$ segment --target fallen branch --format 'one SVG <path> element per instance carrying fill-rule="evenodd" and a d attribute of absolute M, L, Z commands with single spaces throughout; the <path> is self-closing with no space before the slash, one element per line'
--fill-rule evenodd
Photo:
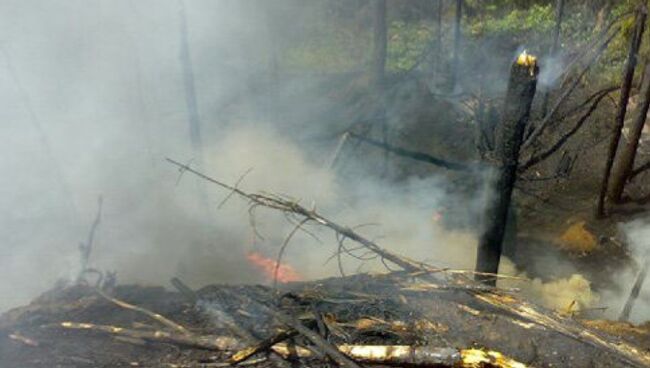
<path fill-rule="evenodd" d="M 387 144 L 388 143 L 381 142 L 365 136 L 350 132 L 349 136 L 360 141 L 385 150 L 398 156 L 404 157 L 419 161 L 425 162 L 451 170 L 462 171 L 469 171 L 473 166 L 467 164 L 447 161 L 422 152 L 413 151 Z"/>
<path fill-rule="evenodd" d="M 84 330 L 143 340 L 151 342 L 166 343 L 188 347 L 208 350 L 223 351 L 230 351 L 237 350 L 242 348 L 242 343 L 233 337 L 223 336 L 203 335 L 199 336 L 190 334 L 175 334 L 165 331 L 158 330 L 154 331 L 129 329 L 115 326 L 72 322 L 67 321 L 51 325 L 46 325 L 43 327 L 54 328 L 59 328 L 75 330 Z"/>
<path fill-rule="evenodd" d="M 583 343 L 603 349 L 615 355 L 621 360 L 636 367 L 645 367 L 650 365 L 650 354 L 641 351 L 626 343 L 612 344 L 593 332 L 569 319 L 551 314 L 549 311 L 511 296 L 503 295 L 496 289 L 479 291 L 463 290 L 474 298 L 522 319 L 552 330 Z M 181 171 L 186 171 L 250 200 L 254 206 L 262 206 L 284 212 L 302 216 L 331 229 L 343 236 L 357 242 L 381 257 L 410 272 L 422 271 L 427 273 L 423 277 L 430 278 L 432 273 L 441 272 L 454 275 L 476 275 L 473 271 L 441 269 L 395 254 L 386 250 L 347 227 L 338 224 L 324 217 L 313 210 L 309 210 L 295 202 L 289 201 L 279 197 L 260 194 L 252 194 L 223 183 L 174 160 L 167 157 L 167 161 L 179 167 Z M 471 280 L 463 278 L 462 282 L 474 285 Z M 491 274 L 494 278 L 504 276 Z"/>
<path fill-rule="evenodd" d="M 300 321 L 294 318 L 278 309 L 260 302 L 257 302 L 259 306 L 268 313 L 272 315 L 282 323 L 290 327 L 309 340 L 320 350 L 341 366 L 348 368 L 360 368 L 360 366 L 343 354 L 338 348 L 327 341 L 317 333 L 303 325 Z"/>
<path fill-rule="evenodd" d="M 116 298 L 109 296 L 99 289 L 94 290 L 102 297 L 107 300 L 123 308 L 137 312 L 145 315 L 176 331 L 180 333 L 188 336 L 191 332 L 184 327 L 157 313 L 148 310 L 142 307 L 136 306 L 120 300 Z"/>
<path fill-rule="evenodd" d="M 619 321 L 628 321 L 630 314 L 635 302 L 639 295 L 641 289 L 646 278 L 648 271 L 650 267 L 650 259 L 646 259 L 641 268 L 637 276 L 634 284 L 631 290 L 625 305 L 619 317 Z"/>
<path fill-rule="evenodd" d="M 511 359 L 496 351 L 476 349 L 459 349 L 429 346 L 389 345 L 345 345 L 331 345 L 338 353 L 345 356 L 346 361 L 352 359 L 364 362 L 376 364 L 409 365 L 427 367 L 436 366 L 462 368 L 474 368 L 482 366 L 487 366 L 499 368 L 527 368 L 524 364 Z M 129 329 L 114 326 L 72 322 L 62 322 L 57 324 L 43 326 L 51 328 L 62 328 L 70 330 L 83 330 L 144 340 L 149 342 L 164 343 L 213 351 L 231 351 L 243 348 L 241 341 L 231 337 L 207 335 L 199 336 L 175 335 L 162 331 L 145 331 Z M 308 349 L 298 346 L 290 346 L 283 343 L 272 345 L 273 351 L 284 357 L 315 358 L 314 353 Z"/>

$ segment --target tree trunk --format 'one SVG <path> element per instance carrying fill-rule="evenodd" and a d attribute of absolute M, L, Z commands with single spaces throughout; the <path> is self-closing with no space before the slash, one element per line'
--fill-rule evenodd
<path fill-rule="evenodd" d="M 530 115 L 530 111 L 536 88 L 538 69 L 535 60 L 525 60 L 522 64 L 519 60 L 512 65 L 507 93 L 501 119 L 501 126 L 498 128 L 495 153 L 498 167 L 491 183 L 491 187 L 494 191 L 488 200 L 483 216 L 483 232 L 480 236 L 475 270 L 480 273 L 496 274 L 498 271 L 511 197 L 516 179 L 520 147 L 523 140 L 524 131 Z M 477 274 L 476 279 L 492 285 L 496 285 L 496 279 L 488 275 Z"/>
<path fill-rule="evenodd" d="M 620 153 L 620 158 L 612 173 L 612 180 L 610 196 L 613 202 L 620 203 L 625 186 L 632 171 L 640 138 L 645 125 L 648 111 L 650 107 L 650 63 L 645 66 L 644 78 L 641 90 L 642 98 L 641 103 L 633 121 L 630 131 L 629 140 Z"/>
<path fill-rule="evenodd" d="M 194 155 L 195 160 L 201 168 L 203 165 L 203 154 L 201 132 L 201 125 L 197 102 L 194 78 L 193 66 L 191 61 L 188 34 L 186 12 L 183 0 L 179 0 L 180 8 L 180 51 L 179 55 L 181 64 L 184 86 L 186 105 L 188 117 L 190 136 L 190 140 Z"/>
<path fill-rule="evenodd" d="M 385 71 L 387 48 L 387 35 L 386 12 L 386 0 L 376 0 L 373 23 L 374 40 L 373 61 L 373 76 L 376 86 L 383 88 L 385 76 Z"/>
<path fill-rule="evenodd" d="M 555 57 L 557 55 L 559 39 L 564 11 L 565 0 L 557 0 L 556 7 L 556 22 L 553 35 L 553 39 L 549 54 L 551 58 Z M 551 87 L 550 83 L 546 88 L 543 94 L 542 107 L 541 113 L 542 117 L 546 116 L 548 106 L 549 94 Z"/>
<path fill-rule="evenodd" d="M 374 17 L 373 21 L 374 27 L 373 78 L 378 97 L 376 117 L 378 126 L 380 127 L 382 140 L 383 144 L 388 144 L 388 125 L 385 107 L 386 102 L 385 89 L 385 73 L 387 49 L 387 34 L 386 11 L 386 0 L 376 0 L 375 7 Z M 386 175 L 388 168 L 388 163 L 389 155 L 388 151 L 384 151 L 384 158 L 383 162 L 382 175 Z"/>
<path fill-rule="evenodd" d="M 646 259 L 639 272 L 629 296 L 619 317 L 619 321 L 626 321 L 628 320 L 635 302 L 638 297 L 642 287 L 647 275 L 648 269 L 650 266 L 650 260 Z"/>
<path fill-rule="evenodd" d="M 459 82 L 460 70 L 460 56 L 461 32 L 462 10 L 463 0 L 456 0 L 456 8 L 454 26 L 454 43 L 452 65 L 452 79 L 449 87 L 453 90 L 455 90 Z"/>
<path fill-rule="evenodd" d="M 638 51 L 642 40 L 642 36 L 645 28 L 645 23 L 647 15 L 647 8 L 644 6 L 637 11 L 634 30 L 632 37 L 626 64 L 625 64 L 617 114 L 615 120 L 615 124 L 609 147 L 608 155 L 603 176 L 601 183 L 601 187 L 595 211 L 596 217 L 602 218 L 605 214 L 605 203 L 608 191 L 608 184 L 619 143 L 624 125 L 624 122 L 636 65 L 637 63 Z"/>
<path fill-rule="evenodd" d="M 438 0 L 438 7 L 436 17 L 436 23 L 437 27 L 436 36 L 436 54 L 435 58 L 436 64 L 434 67 L 436 74 L 444 72 L 442 68 L 443 60 L 442 54 L 443 48 L 443 25 L 442 21 L 444 8 L 443 4 L 443 0 Z"/>

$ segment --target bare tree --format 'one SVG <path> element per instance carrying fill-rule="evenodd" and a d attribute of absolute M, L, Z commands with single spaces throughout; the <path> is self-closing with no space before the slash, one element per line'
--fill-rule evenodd
<path fill-rule="evenodd" d="M 638 9 L 635 20 L 634 31 L 631 38 L 631 42 L 627 59 L 624 69 L 623 77 L 618 108 L 609 148 L 605 169 L 601 183 L 601 187 L 596 207 L 596 217 L 603 217 L 605 214 L 605 202 L 607 197 L 609 180 L 621 137 L 623 128 L 631 89 L 639 50 L 641 43 L 647 15 L 647 8 L 643 6 Z"/>

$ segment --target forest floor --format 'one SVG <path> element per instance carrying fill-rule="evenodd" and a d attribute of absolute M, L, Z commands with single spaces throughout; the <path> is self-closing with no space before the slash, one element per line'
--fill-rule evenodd
<path fill-rule="evenodd" d="M 548 311 L 532 308 L 547 316 L 538 320 L 525 318 L 526 313 L 508 311 L 497 306 L 505 303 L 516 308 L 519 302 L 512 296 L 435 287 L 436 283 L 394 273 L 385 275 L 363 275 L 284 285 L 278 295 L 268 287 L 211 285 L 196 292 L 198 302 L 194 303 L 179 293 L 167 291 L 161 287 L 119 286 L 108 292 L 120 300 L 155 312 L 183 326 L 196 336 L 237 336 L 237 331 L 242 329 L 259 338 L 275 335 L 281 326 L 262 304 L 274 305 L 281 311 L 309 325 L 331 344 L 395 345 L 488 349 L 500 352 L 520 363 L 536 367 L 566 366 L 577 367 L 609 367 L 644 366 L 642 362 L 650 362 L 650 356 L 641 347 L 650 346 L 650 327 L 603 321 L 574 321 Z M 49 291 L 27 306 L 11 310 L 0 317 L 0 367 L 55 367 L 68 368 L 101 367 L 215 367 L 227 360 L 233 351 L 195 347 L 150 337 L 140 338 L 126 335 L 126 330 L 150 333 L 165 331 L 173 336 L 175 332 L 140 311 L 125 308 L 99 295 L 90 287 L 75 286 Z M 294 366 L 337 366 L 324 358 L 294 358 Z M 89 328 L 64 328 L 65 323 L 91 323 L 95 326 L 111 326 L 112 332 Z M 268 361 L 265 354 L 259 354 L 255 366 L 278 366 L 276 362 Z M 299 346 L 311 346 L 302 335 L 292 341 Z M 563 333 L 554 329 L 553 320 L 561 324 Z M 601 339 L 591 341 L 587 331 Z M 588 337 L 584 340 L 571 330 Z M 478 365 L 483 367 L 500 366 L 496 364 Z M 481 297 L 497 298 L 487 302 Z"/>

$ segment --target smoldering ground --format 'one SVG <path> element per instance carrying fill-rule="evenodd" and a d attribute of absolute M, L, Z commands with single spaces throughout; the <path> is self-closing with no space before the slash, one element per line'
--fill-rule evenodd
<path fill-rule="evenodd" d="M 190 143 L 182 65 L 179 61 L 181 2 L 111 0 L 51 2 L 7 0 L 0 3 L 2 124 L 0 166 L 5 178 L 1 181 L 0 310 L 23 304 L 61 279 L 73 280 L 80 268 L 78 243 L 84 240 L 97 210 L 97 197 L 103 196 L 103 213 L 90 261 L 94 268 L 117 271 L 120 282 L 165 284 L 171 276 L 179 276 L 194 286 L 224 282 L 269 282 L 246 258 L 247 251 L 257 251 L 273 259 L 294 225 L 281 216 L 262 209 L 255 212 L 256 235 L 250 226 L 248 204 L 233 197 L 217 208 L 227 193 L 180 172 L 163 161 L 166 156 L 195 164 L 199 161 Z M 393 181 L 368 174 L 382 165 L 367 165 L 384 159 L 380 152 L 371 160 L 355 151 L 345 152 L 346 175 L 328 168 L 341 128 L 350 124 L 323 99 L 322 81 L 330 81 L 328 73 L 313 73 L 308 77 L 278 78 L 275 50 L 286 46 L 290 38 L 321 17 L 319 6 L 285 1 L 268 8 L 265 2 L 192 0 L 184 3 L 203 142 L 203 171 L 227 183 L 235 183 L 250 170 L 241 181 L 241 189 L 289 195 L 348 226 L 360 226 L 359 231 L 393 251 L 442 266 L 471 269 L 474 265 L 477 227 L 465 226 L 478 218 L 486 188 L 456 194 L 446 175 L 424 175 Z M 336 275 L 340 269 L 332 257 L 337 244 L 332 233 L 309 227 L 318 239 L 299 231 L 288 246 L 285 258 L 305 279 Z M 344 256 L 343 267 L 346 272 L 385 270 L 379 260 L 360 262 Z M 587 281 L 572 279 L 581 293 L 591 292 Z M 552 295 L 539 280 L 536 295 Z M 572 296 L 562 296 L 557 304 L 564 305 Z M 570 280 L 556 285 L 565 291 Z"/>

